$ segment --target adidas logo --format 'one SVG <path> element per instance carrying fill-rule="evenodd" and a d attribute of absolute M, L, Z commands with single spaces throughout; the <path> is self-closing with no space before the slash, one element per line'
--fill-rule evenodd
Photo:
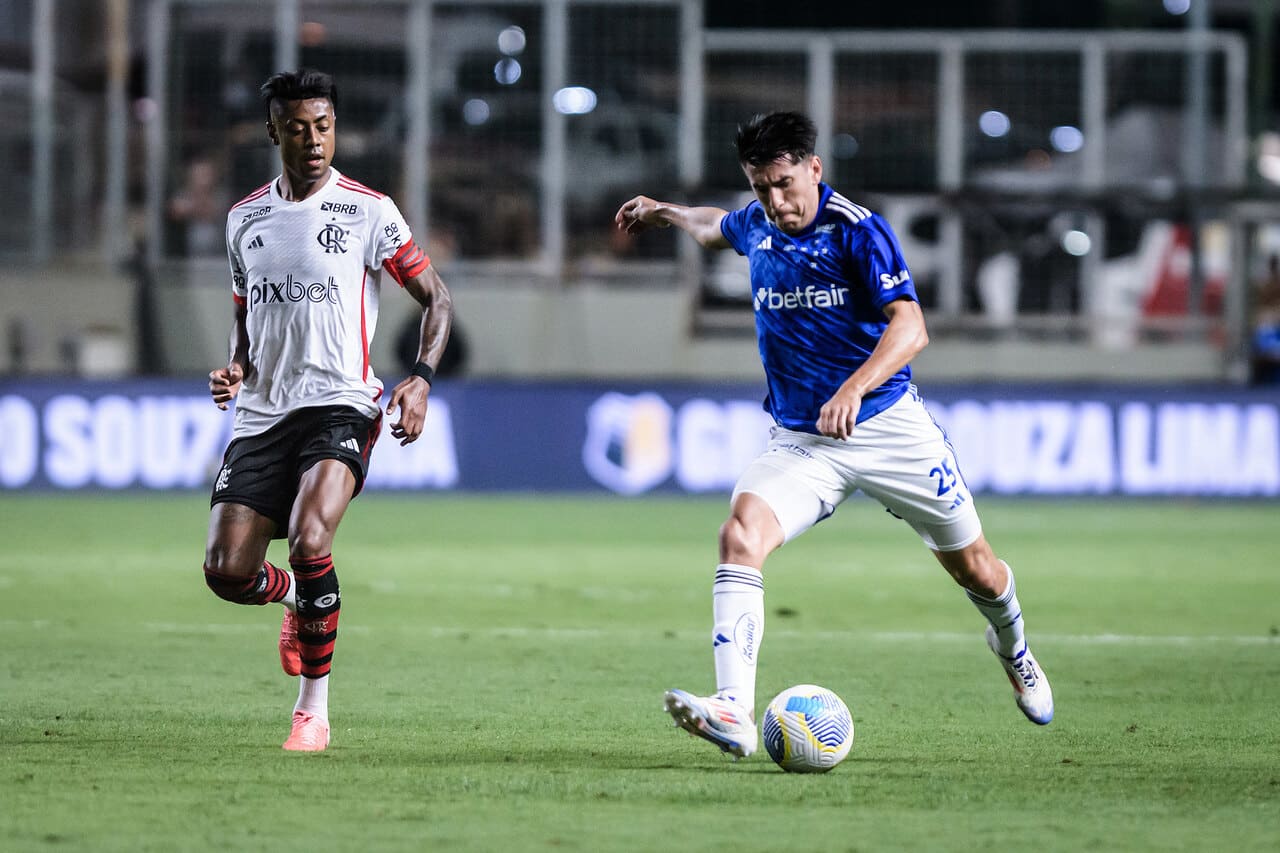
<path fill-rule="evenodd" d="M 766 237 L 754 247 L 759 250 L 768 250 L 772 249 L 772 238 L 771 235 Z"/>
<path fill-rule="evenodd" d="M 358 444 L 354 437 L 350 437 L 339 443 L 339 446 L 352 452 L 358 454 L 361 452 Z"/>
<path fill-rule="evenodd" d="M 248 245 L 247 248 L 250 249 L 262 248 L 264 246 L 264 242 L 261 235 L 257 235 Z"/>
<path fill-rule="evenodd" d="M 731 640 L 722 633 L 718 631 L 713 640 L 713 648 L 731 642 Z"/>

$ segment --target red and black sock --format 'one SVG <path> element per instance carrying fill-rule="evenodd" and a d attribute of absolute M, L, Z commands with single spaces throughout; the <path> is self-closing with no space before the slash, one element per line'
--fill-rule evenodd
<path fill-rule="evenodd" d="M 290 563 L 295 578 L 298 625 L 297 634 L 301 649 L 301 675 L 306 678 L 320 678 L 329 674 L 337 632 L 337 627 L 340 609 L 340 594 L 338 580 L 330 555 L 310 558 L 291 558 Z"/>
<path fill-rule="evenodd" d="M 288 573 L 264 561 L 262 568 L 252 577 L 233 576 L 213 571 L 206 564 L 204 571 L 206 582 L 210 589 L 219 597 L 237 604 L 252 605 L 262 605 L 282 601 L 289 591 L 290 581 Z"/>

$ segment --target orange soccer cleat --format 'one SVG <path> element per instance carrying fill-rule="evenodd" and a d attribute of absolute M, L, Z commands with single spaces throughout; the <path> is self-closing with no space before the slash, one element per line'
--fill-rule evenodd
<path fill-rule="evenodd" d="M 298 620 L 294 611 L 285 608 L 284 616 L 282 621 L 278 646 L 281 666 L 286 675 L 297 676 L 301 673 L 301 652 L 300 645 L 297 635 Z"/>
<path fill-rule="evenodd" d="M 281 747 L 286 751 L 316 752 L 325 750 L 329 742 L 330 736 L 330 727 L 327 720 L 304 711 L 297 711 L 293 713 L 291 734 Z"/>

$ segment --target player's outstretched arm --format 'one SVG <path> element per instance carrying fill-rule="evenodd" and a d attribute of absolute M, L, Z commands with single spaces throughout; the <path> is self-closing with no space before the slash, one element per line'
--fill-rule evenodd
<path fill-rule="evenodd" d="M 717 207 L 690 207 L 668 202 L 662 202 L 643 196 L 636 196 L 622 205 L 614 217 L 618 228 L 630 234 L 640 233 L 651 228 L 675 226 L 685 231 L 706 249 L 723 249 L 731 247 L 721 232 L 721 221 L 727 212 Z"/>
<path fill-rule="evenodd" d="M 449 337 L 453 316 L 452 301 L 448 290 L 432 264 L 421 272 L 404 280 L 404 288 L 422 306 L 423 312 L 417 358 L 418 371 L 397 384 L 391 394 L 386 410 L 389 417 L 399 410 L 399 419 L 391 423 L 391 434 L 403 445 L 413 442 L 422 434 L 431 382 L 422 373 L 432 375 L 442 356 Z"/>

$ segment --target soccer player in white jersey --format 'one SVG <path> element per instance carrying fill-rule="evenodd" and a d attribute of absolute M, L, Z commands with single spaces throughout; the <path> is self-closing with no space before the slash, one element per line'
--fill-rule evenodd
<path fill-rule="evenodd" d="M 333 169 L 337 118 L 335 86 L 330 75 L 311 70 L 274 74 L 261 88 L 270 140 L 279 150 L 282 174 L 232 206 L 227 219 L 227 240 L 234 306 L 230 361 L 208 375 L 212 400 L 223 410 L 236 398 L 233 436 L 213 487 L 204 572 L 208 586 L 217 596 L 241 605 L 283 604 L 279 649 L 283 670 L 300 681 L 286 751 L 322 751 L 329 743 L 328 682 L 341 601 L 331 550 L 336 530 L 351 500 L 362 488 L 385 406 L 392 436 L 405 445 L 421 435 L 433 376 L 449 335 L 452 313 L 450 294 L 392 200 Z M 387 396 L 368 360 L 384 272 L 423 308 L 417 365 Z M 270 541 L 287 536 L 291 572 L 265 560 Z"/>
<path fill-rule="evenodd" d="M 738 757 L 750 755 L 759 745 L 754 715 L 757 662 L 764 626 L 762 567 L 768 554 L 830 515 L 843 500 L 860 489 L 912 527 L 987 620 L 986 640 L 1011 681 L 1018 706 L 1029 719 L 1043 726 L 1054 717 L 1051 687 L 1027 645 L 1012 572 L 989 545 L 951 447 L 912 386 L 909 362 L 929 341 L 909 270 L 887 221 L 824 185 L 813 122 L 799 113 L 777 112 L 755 118 L 738 129 L 738 159 L 757 198 L 740 211 L 685 206 L 638 196 L 624 203 L 615 216 L 617 226 L 631 233 L 675 225 L 709 249 L 732 248 L 749 259 L 758 342 L 768 389 L 765 406 L 777 422 L 766 450 L 742 474 L 733 491 L 729 516 L 719 532 L 719 560 L 713 586 L 713 652 L 717 691 L 707 697 L 676 689 L 665 694 L 665 707 L 679 726 Z"/>

